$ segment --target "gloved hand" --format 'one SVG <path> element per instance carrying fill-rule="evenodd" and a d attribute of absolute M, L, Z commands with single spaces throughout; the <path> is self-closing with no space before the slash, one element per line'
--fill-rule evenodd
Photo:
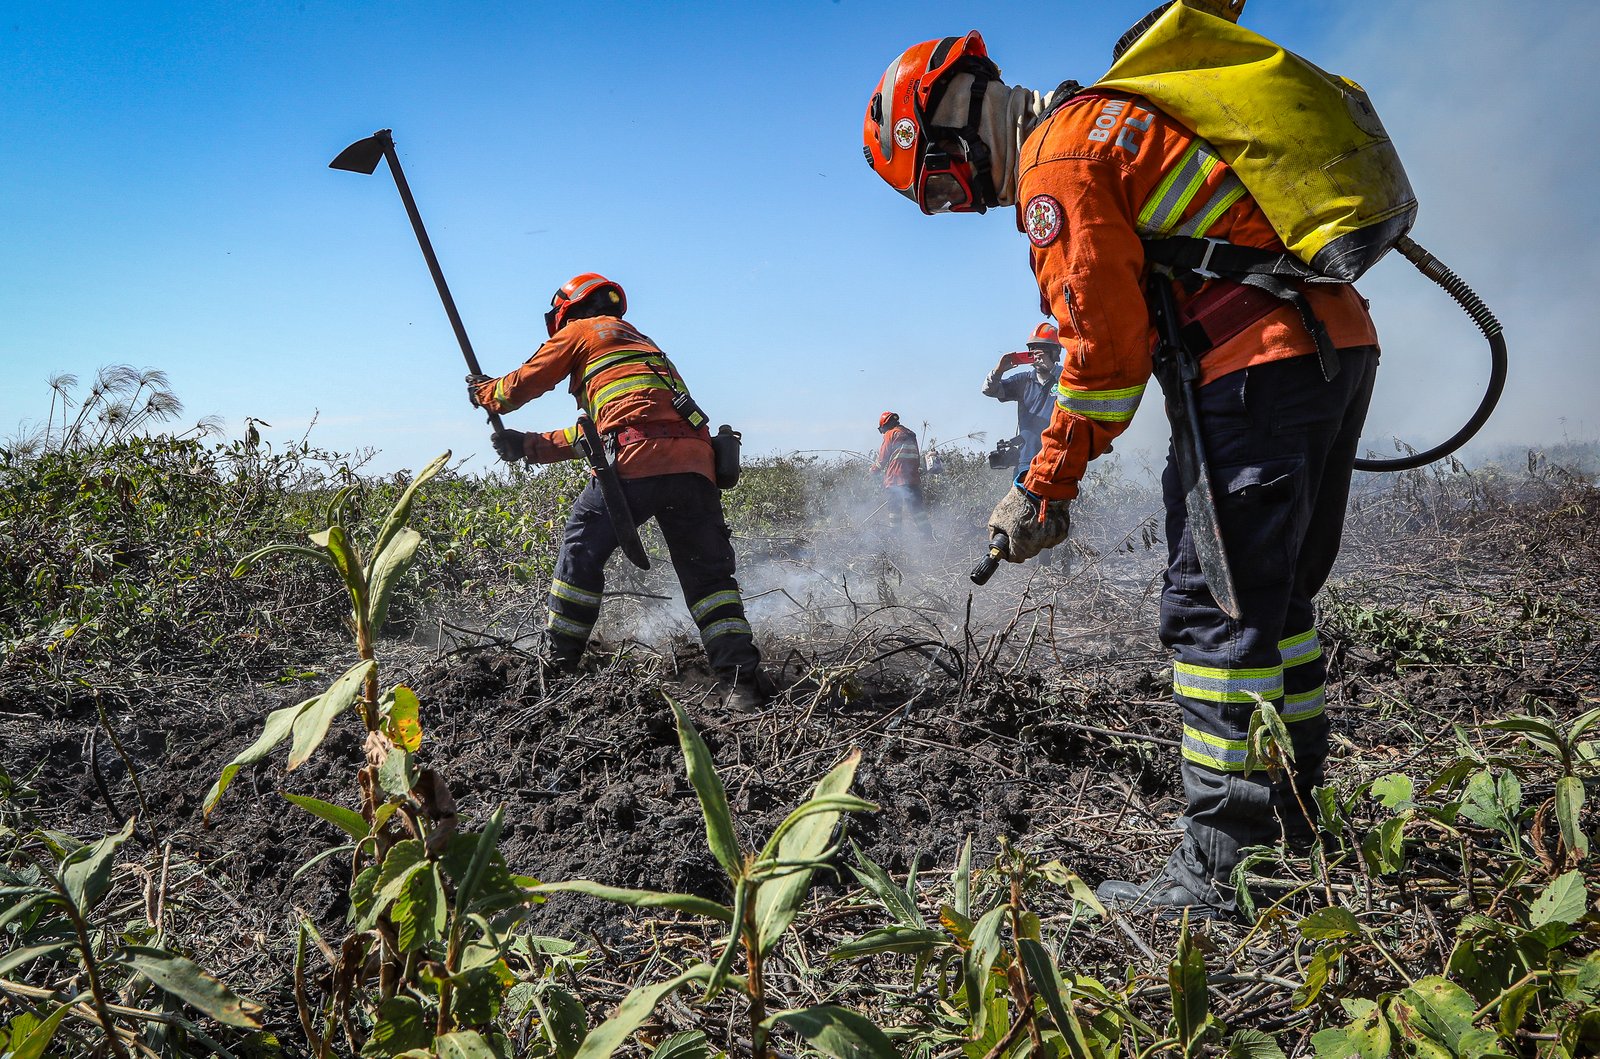
<path fill-rule="evenodd" d="M 988 526 L 990 533 L 1005 533 L 1009 541 L 1006 559 L 1013 563 L 1021 563 L 1047 548 L 1055 547 L 1067 538 L 1069 526 L 1068 501 L 1043 499 L 1016 485 L 1002 498 L 989 517 Z M 1041 505 L 1044 512 L 1041 522 Z"/>
<path fill-rule="evenodd" d="M 501 432 L 492 435 L 492 443 L 496 453 L 504 462 L 517 462 L 525 459 L 525 432 L 512 429 L 507 429 Z"/>
<path fill-rule="evenodd" d="M 485 384 L 492 381 L 492 377 L 478 373 L 470 373 L 465 376 L 469 401 L 474 407 L 483 407 L 478 398 L 478 390 Z"/>

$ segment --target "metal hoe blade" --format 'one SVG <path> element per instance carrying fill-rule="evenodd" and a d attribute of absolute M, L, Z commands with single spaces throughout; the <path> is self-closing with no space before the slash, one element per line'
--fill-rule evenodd
<path fill-rule="evenodd" d="M 329 164 L 329 168 L 368 175 L 372 174 L 383 157 L 384 149 L 378 135 L 387 134 L 390 130 L 383 130 L 381 134 L 376 134 L 350 144 Z"/>

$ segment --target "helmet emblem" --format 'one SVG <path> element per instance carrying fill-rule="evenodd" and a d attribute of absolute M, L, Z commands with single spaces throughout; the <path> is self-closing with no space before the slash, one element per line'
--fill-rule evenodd
<path fill-rule="evenodd" d="M 910 150 L 915 142 L 915 125 L 910 118 L 903 117 L 895 123 L 893 130 L 894 139 L 897 146 L 903 150 Z"/>
<path fill-rule="evenodd" d="M 1024 225 L 1026 233 L 1034 246 L 1042 248 L 1052 243 L 1059 235 L 1062 227 L 1063 213 L 1059 201 L 1050 195 L 1040 194 L 1029 200 L 1024 210 Z"/>

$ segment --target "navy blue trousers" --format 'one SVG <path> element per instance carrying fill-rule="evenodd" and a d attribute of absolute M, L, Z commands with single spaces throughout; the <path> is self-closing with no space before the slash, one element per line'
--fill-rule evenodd
<path fill-rule="evenodd" d="M 654 517 L 665 540 L 683 595 L 702 637 L 711 667 L 720 675 L 735 680 L 754 679 L 760 662 L 735 577 L 735 559 L 717 488 L 708 479 L 694 472 L 621 480 L 631 512 L 640 525 Z M 600 611 L 606 563 L 619 544 L 598 484 L 592 478 L 576 499 L 566 525 L 549 595 L 547 626 L 552 653 L 557 661 L 575 662 L 582 653 Z"/>
<path fill-rule="evenodd" d="M 1322 781 L 1330 725 L 1325 711 L 1325 666 L 1315 624 L 1314 598 L 1333 566 L 1339 549 L 1352 470 L 1379 360 L 1376 347 L 1341 350 L 1341 369 L 1332 380 L 1324 380 L 1317 356 L 1301 356 L 1232 372 L 1198 390 L 1198 406 L 1217 505 L 1217 514 L 1240 602 L 1241 618 L 1231 619 L 1218 608 L 1202 574 L 1188 527 L 1185 502 L 1171 450 L 1163 479 L 1169 561 L 1161 600 L 1160 637 L 1174 655 L 1174 697 L 1183 712 L 1182 774 L 1188 806 L 1182 822 L 1185 838 L 1169 864 L 1168 873 L 1196 893 L 1209 894 L 1225 909 L 1233 906 L 1232 874 L 1242 847 L 1281 840 L 1309 841 L 1315 833 L 1309 789 Z M 1273 782 L 1260 770 L 1244 775 L 1246 739 L 1258 696 L 1276 707 L 1287 723 L 1295 754 L 1295 783 Z"/>

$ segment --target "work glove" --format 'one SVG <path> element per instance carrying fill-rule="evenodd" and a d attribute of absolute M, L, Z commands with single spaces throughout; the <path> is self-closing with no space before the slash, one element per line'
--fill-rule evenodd
<path fill-rule="evenodd" d="M 486 384 L 493 381 L 492 377 L 479 373 L 470 373 L 465 376 L 469 401 L 474 407 L 484 407 L 478 397 L 478 391 Z"/>
<path fill-rule="evenodd" d="M 493 434 L 491 440 L 496 453 L 501 460 L 512 463 L 525 459 L 525 444 L 526 432 L 512 429 L 507 429 L 501 432 Z"/>
<path fill-rule="evenodd" d="M 1005 559 L 1013 563 L 1021 563 L 1047 548 L 1055 547 L 1067 538 L 1069 526 L 1068 501 L 1045 499 L 1028 491 L 1019 484 L 1014 486 L 996 506 L 989 518 L 988 527 L 991 534 L 1004 533 L 1009 541 Z"/>

